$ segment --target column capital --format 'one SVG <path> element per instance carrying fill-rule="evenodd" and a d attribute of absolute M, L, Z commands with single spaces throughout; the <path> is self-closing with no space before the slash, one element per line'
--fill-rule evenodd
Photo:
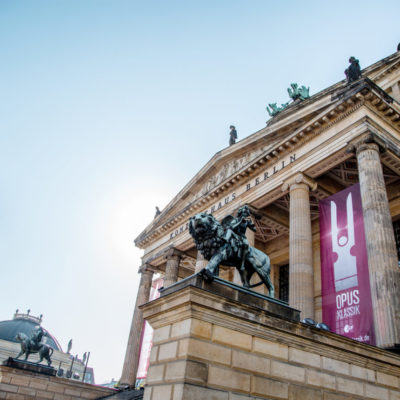
<path fill-rule="evenodd" d="M 184 253 L 179 250 L 178 250 L 175 248 L 171 248 L 167 250 L 165 254 L 165 258 L 168 260 L 169 259 L 176 259 L 178 260 L 184 256 Z"/>
<path fill-rule="evenodd" d="M 142 274 L 145 273 L 149 273 L 153 274 L 155 272 L 155 268 L 149 264 L 144 263 L 144 264 L 141 265 L 138 270 L 138 273 Z"/>
<path fill-rule="evenodd" d="M 308 186 L 310 190 L 314 191 L 317 187 L 317 183 L 312 179 L 301 172 L 299 172 L 289 178 L 285 181 L 283 183 L 282 187 L 282 191 L 286 191 L 290 189 L 290 190 L 296 188 L 297 185 L 304 184 Z"/>
<path fill-rule="evenodd" d="M 388 146 L 381 140 L 379 138 L 376 134 L 372 132 L 368 132 L 367 134 L 357 139 L 349 144 L 346 150 L 347 153 L 355 153 L 356 155 L 365 150 L 375 150 L 381 153 L 385 152 Z"/>

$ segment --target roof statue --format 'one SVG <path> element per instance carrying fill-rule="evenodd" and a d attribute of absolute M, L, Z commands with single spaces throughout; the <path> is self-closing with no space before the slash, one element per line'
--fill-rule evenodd
<path fill-rule="evenodd" d="M 154 219 L 158 217 L 161 213 L 161 212 L 158 206 L 154 207 L 156 208 L 156 212 L 154 218 Z"/>
<path fill-rule="evenodd" d="M 231 125 L 230 128 L 230 135 L 229 144 L 230 146 L 236 143 L 237 136 L 237 132 L 235 126 Z"/>
<path fill-rule="evenodd" d="M 256 228 L 250 218 L 250 211 L 247 205 L 238 209 L 236 217 L 229 215 L 223 219 L 222 223 L 218 222 L 214 216 L 205 212 L 199 213 L 189 219 L 189 232 L 193 238 L 197 248 L 208 262 L 207 266 L 200 273 L 206 281 L 212 281 L 214 277 L 218 275 L 219 265 L 236 267 L 239 271 L 243 286 L 249 288 L 256 286 L 263 283 L 268 287 L 270 297 L 274 297 L 274 287 L 270 279 L 270 261 L 268 256 L 261 251 L 249 245 L 245 235 L 247 227 L 255 232 Z M 254 273 L 257 273 L 261 279 L 261 283 L 254 285 L 250 285 L 250 280 Z"/>
<path fill-rule="evenodd" d="M 299 87 L 297 83 L 291 83 L 290 85 L 292 89 L 288 88 L 287 90 L 289 95 L 293 100 L 298 100 L 296 99 L 304 100 L 310 97 L 309 92 L 310 87 L 306 88 L 303 84 L 303 86 Z"/>
<path fill-rule="evenodd" d="M 72 341 L 73 343 L 72 339 L 70 339 L 67 346 L 67 354 L 70 354 L 70 352 L 72 348 Z"/>
<path fill-rule="evenodd" d="M 308 86 L 308 88 L 303 85 L 304 86 L 299 87 L 297 83 L 291 83 L 290 86 L 292 87 L 287 89 L 289 96 L 293 101 L 298 100 L 298 99 L 302 101 L 309 98 L 310 97 L 309 92 L 310 88 Z M 273 117 L 275 116 L 285 109 L 289 105 L 290 101 L 289 102 L 282 104 L 281 103 L 281 107 L 277 106 L 277 103 L 270 103 L 266 108 L 270 116 Z"/>
<path fill-rule="evenodd" d="M 286 103 L 282 104 L 281 103 L 281 107 L 277 106 L 277 103 L 273 103 L 269 104 L 266 108 L 270 116 L 273 117 L 285 109 L 289 104 L 289 102 Z"/>
<path fill-rule="evenodd" d="M 25 360 L 26 362 L 30 354 L 34 353 L 38 353 L 39 357 L 38 363 L 40 363 L 45 359 L 50 367 L 51 363 L 51 356 L 54 350 L 48 345 L 41 342 L 44 335 L 44 330 L 40 327 L 32 333 L 30 338 L 25 334 L 21 332 L 17 334 L 15 339 L 20 342 L 21 348 L 20 352 L 15 358 L 17 359 L 25 353 Z"/>
<path fill-rule="evenodd" d="M 397 47 L 397 51 L 400 51 L 400 41 Z"/>
<path fill-rule="evenodd" d="M 359 60 L 354 57 L 350 57 L 349 60 L 350 65 L 345 71 L 345 73 L 348 83 L 350 83 L 357 80 L 361 77 L 361 69 L 359 64 Z"/>

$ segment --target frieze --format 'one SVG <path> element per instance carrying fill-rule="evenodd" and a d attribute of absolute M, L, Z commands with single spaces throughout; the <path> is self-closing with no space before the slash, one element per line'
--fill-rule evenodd
<path fill-rule="evenodd" d="M 296 152 L 283 159 L 277 163 L 264 170 L 263 172 L 235 190 L 224 197 L 204 211 L 211 214 L 218 211 L 226 206 L 231 202 L 235 200 L 237 196 L 243 193 L 251 190 L 255 187 L 267 180 L 291 164 L 296 161 Z M 184 232 L 188 230 L 188 222 L 176 229 L 170 233 L 169 239 L 172 239 Z"/>
<path fill-rule="evenodd" d="M 223 165 L 221 169 L 206 182 L 203 186 L 196 194 L 193 199 L 193 201 L 203 196 L 208 193 L 214 188 L 216 187 L 229 177 L 236 173 L 263 153 L 264 153 L 267 147 L 262 147 L 254 151 L 247 153 L 242 157 L 231 161 Z"/>

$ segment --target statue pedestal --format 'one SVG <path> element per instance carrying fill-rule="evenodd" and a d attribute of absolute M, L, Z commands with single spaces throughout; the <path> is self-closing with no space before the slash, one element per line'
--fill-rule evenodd
<path fill-rule="evenodd" d="M 272 314 L 296 321 L 300 321 L 300 311 L 289 307 L 287 303 L 256 292 L 253 290 L 244 288 L 243 286 L 215 277 L 211 283 L 207 282 L 202 278 L 200 272 L 160 290 L 160 297 L 164 297 L 169 294 L 188 287 L 197 287 L 223 297 L 230 300 L 239 302 L 246 305 L 258 308 Z"/>
<path fill-rule="evenodd" d="M 15 359 L 11 357 L 9 357 L 9 358 L 3 361 L 3 365 L 6 366 L 18 369 L 24 370 L 41 374 L 51 376 L 56 376 L 57 371 L 55 368 L 47 366 L 42 364 L 34 363 L 17 359 Z"/>
<path fill-rule="evenodd" d="M 245 400 L 250 398 L 265 399 L 305 399 L 309 400 L 334 399 L 400 399 L 400 356 L 299 322 L 299 311 L 290 308 L 284 303 L 217 278 L 211 283 L 204 282 L 200 276 L 194 275 L 162 290 L 160 298 L 140 306 L 144 317 L 154 329 L 153 344 L 145 390 L 144 399 L 159 400 Z"/>

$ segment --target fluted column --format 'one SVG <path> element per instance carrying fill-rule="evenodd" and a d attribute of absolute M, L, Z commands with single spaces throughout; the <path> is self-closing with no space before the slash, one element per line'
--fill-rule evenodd
<path fill-rule="evenodd" d="M 178 278 L 178 273 L 180 260 L 182 256 L 182 253 L 175 249 L 170 249 L 167 254 L 167 260 L 165 274 L 164 283 L 164 287 L 167 287 L 171 285 L 176 282 L 177 282 Z"/>
<path fill-rule="evenodd" d="M 362 202 L 368 260 L 371 293 L 376 341 L 377 346 L 388 348 L 400 343 L 400 297 L 399 293 L 400 287 L 400 279 L 396 248 L 392 222 L 380 158 L 378 145 L 374 143 L 362 143 L 357 146 L 356 154 L 358 163 L 360 189 Z M 371 137 L 367 137 L 367 141 L 372 141 Z"/>
<path fill-rule="evenodd" d="M 145 265 L 138 270 L 141 276 L 133 316 L 128 341 L 125 357 L 122 374 L 120 381 L 121 385 L 127 385 L 131 386 L 135 384 L 140 353 L 140 343 L 144 322 L 142 312 L 139 308 L 139 306 L 147 302 L 148 302 L 152 283 L 153 272 Z"/>
<path fill-rule="evenodd" d="M 201 271 L 201 270 L 207 266 L 208 262 L 203 256 L 200 251 L 197 251 L 197 255 L 195 267 L 195 273 L 197 273 Z"/>
<path fill-rule="evenodd" d="M 248 241 L 250 246 L 255 247 L 255 237 L 256 233 L 253 231 L 249 229 L 247 229 L 246 233 L 246 237 Z M 262 285 L 254 287 L 255 288 L 251 289 L 261 294 L 263 294 L 268 295 L 268 291 L 267 287 L 263 284 Z M 257 273 L 254 273 L 250 281 L 251 286 L 252 285 L 257 283 L 261 280 Z"/>
<path fill-rule="evenodd" d="M 312 257 L 312 241 L 309 190 L 316 190 L 316 183 L 312 180 L 300 172 L 285 182 L 282 188 L 285 191 L 290 190 L 290 223 L 289 246 L 289 302 L 290 306 L 300 310 L 302 318 L 314 318 L 314 277 Z"/>

